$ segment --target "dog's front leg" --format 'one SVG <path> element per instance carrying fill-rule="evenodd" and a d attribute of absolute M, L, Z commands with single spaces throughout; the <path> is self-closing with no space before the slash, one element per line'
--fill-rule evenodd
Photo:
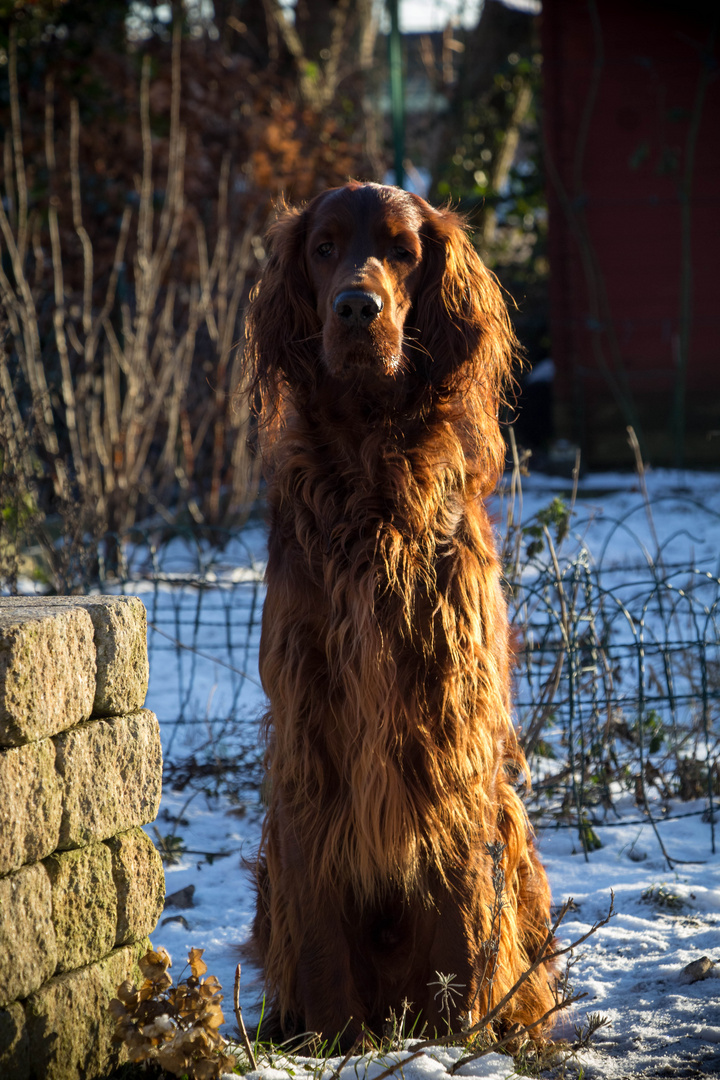
<path fill-rule="evenodd" d="M 298 921 L 302 934 L 298 955 L 297 972 L 297 996 L 303 1007 L 306 1030 L 316 1032 L 332 1041 L 337 1034 L 340 1038 L 340 1049 L 345 1050 L 352 1046 L 367 1018 L 352 964 L 346 921 L 343 916 L 341 901 L 337 895 L 317 896 L 316 890 L 312 890 L 312 895 L 305 895 Z"/>

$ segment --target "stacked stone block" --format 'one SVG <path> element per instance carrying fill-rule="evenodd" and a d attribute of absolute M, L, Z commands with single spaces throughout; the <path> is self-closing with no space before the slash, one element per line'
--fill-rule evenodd
<path fill-rule="evenodd" d="M 100 596 L 64 598 L 0 598 L 0 1077 L 4 1080 L 86 1080 L 107 1075 L 122 1057 L 111 1041 L 113 1026 L 106 1007 L 124 978 L 138 979 L 137 964 L 164 904 L 164 878 L 161 859 L 141 826 L 155 819 L 161 794 L 162 758 L 157 718 L 143 707 L 148 681 L 145 608 L 137 598 Z"/>

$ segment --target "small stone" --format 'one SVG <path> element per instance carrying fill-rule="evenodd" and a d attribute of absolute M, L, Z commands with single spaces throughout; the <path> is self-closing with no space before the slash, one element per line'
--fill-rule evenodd
<path fill-rule="evenodd" d="M 112 872 L 117 898 L 117 926 L 115 944 L 119 945 L 144 938 L 154 930 L 163 907 L 165 884 L 162 860 L 150 838 L 141 828 L 135 828 L 112 837 L 105 842 L 112 855 Z"/>
<path fill-rule="evenodd" d="M 679 979 L 682 983 L 691 984 L 703 980 L 709 976 L 712 971 L 717 965 L 706 955 L 691 962 L 680 972 Z"/>
<path fill-rule="evenodd" d="M 25 997 L 39 987 L 54 973 L 57 962 L 57 948 L 52 916 L 52 894 L 50 880 L 42 862 L 29 866 L 25 866 L 0 880 L 0 1007 Z"/>
<path fill-rule="evenodd" d="M 195 884 L 190 884 L 185 887 L 171 894 L 166 897 L 164 906 L 165 908 L 174 907 L 181 909 L 187 909 L 194 906 L 194 900 Z"/>
<path fill-rule="evenodd" d="M 147 620 L 145 607 L 140 599 L 133 596 L 92 595 L 65 597 L 35 597 L 23 598 L 23 602 L 30 611 L 34 606 L 56 613 L 84 609 L 91 619 L 97 660 L 95 689 L 91 715 L 100 717 L 127 714 L 140 709 L 144 703 L 148 687 L 149 669 L 147 649 Z"/>
<path fill-rule="evenodd" d="M 90 596 L 77 599 L 88 612 L 93 622 L 97 655 L 97 686 L 92 715 L 99 716 L 122 715 L 140 710 L 145 702 L 149 678 L 149 665 L 147 647 L 147 619 L 145 606 L 139 598 L 132 596 Z"/>
<path fill-rule="evenodd" d="M 95 840 L 103 840 L 121 831 L 152 822 L 158 813 L 162 779 L 162 755 L 158 721 L 154 714 L 144 709 L 128 716 L 91 721 L 55 737 L 58 771 L 66 783 L 59 842 L 60 849 L 79 847 Z"/>
<path fill-rule="evenodd" d="M 119 985 L 126 979 L 136 983 L 142 981 L 136 961 L 145 953 L 149 943 L 144 942 L 115 950 L 103 959 L 80 969 L 53 978 L 29 998 L 26 1004 L 26 1019 L 32 1054 L 33 1076 L 48 1080 L 68 1080 L 79 1077 L 104 1077 L 128 1057 L 125 1049 L 111 1043 L 115 1025 L 108 1007 Z"/>
<path fill-rule="evenodd" d="M 54 851 L 58 846 L 62 808 L 62 791 L 61 782 L 55 768 L 55 746 L 50 738 L 19 747 L 0 750 L 0 875 L 38 861 Z"/>
<path fill-rule="evenodd" d="M 167 917 L 161 921 L 160 925 L 164 926 L 168 924 L 176 923 L 183 927 L 186 931 L 190 931 L 191 927 L 188 921 L 181 915 L 176 915 Z"/>
<path fill-rule="evenodd" d="M 98 843 L 79 850 L 56 853 L 44 861 L 52 885 L 53 919 L 57 944 L 57 960 L 56 973 L 69 971 L 100 959 L 109 953 L 115 944 L 117 921 L 117 899 L 112 873 L 112 856 L 106 845 Z"/>
<path fill-rule="evenodd" d="M 0 598 L 0 746 L 15 746 L 51 735 L 73 726 L 90 716 L 95 696 L 95 675 L 96 655 L 92 622 L 87 612 L 79 607 L 53 609 L 46 601 L 38 602 L 21 598 Z"/>
<path fill-rule="evenodd" d="M 5 1080 L 29 1080 L 30 1073 L 29 1042 L 23 1006 L 17 1002 L 0 1011 L 0 1076 Z"/>

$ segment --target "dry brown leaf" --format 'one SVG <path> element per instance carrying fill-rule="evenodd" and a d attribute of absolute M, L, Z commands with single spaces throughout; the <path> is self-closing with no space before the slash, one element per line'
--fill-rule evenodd
<path fill-rule="evenodd" d="M 205 950 L 195 948 L 191 948 L 188 955 L 188 960 L 191 968 L 192 974 L 196 979 L 207 973 L 207 965 L 201 958 Z"/>
<path fill-rule="evenodd" d="M 234 1060 L 221 1052 L 226 1044 L 218 1029 L 223 1022 L 221 985 L 215 976 L 210 976 L 204 981 L 199 977 L 208 970 L 202 958 L 202 950 L 191 949 L 188 958 L 192 974 L 175 987 L 167 971 L 171 961 L 165 950 L 149 951 L 139 964 L 146 978 L 139 992 L 129 981 L 118 987 L 118 997 L 111 1002 L 110 1012 L 116 1018 L 115 1042 L 125 1042 L 131 1061 L 155 1061 L 166 1071 L 178 1076 L 186 1075 L 193 1080 L 216 1080 L 222 1072 L 234 1068 Z"/>

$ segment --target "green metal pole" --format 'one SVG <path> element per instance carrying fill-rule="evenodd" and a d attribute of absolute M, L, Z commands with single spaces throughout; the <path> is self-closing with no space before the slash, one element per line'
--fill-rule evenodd
<path fill-rule="evenodd" d="M 404 169 L 404 131 L 405 127 L 402 52 L 402 41 L 399 25 L 398 0 L 387 0 L 387 4 L 391 27 L 389 41 L 390 84 L 395 176 L 395 182 L 398 187 L 404 187 L 405 180 Z"/>

